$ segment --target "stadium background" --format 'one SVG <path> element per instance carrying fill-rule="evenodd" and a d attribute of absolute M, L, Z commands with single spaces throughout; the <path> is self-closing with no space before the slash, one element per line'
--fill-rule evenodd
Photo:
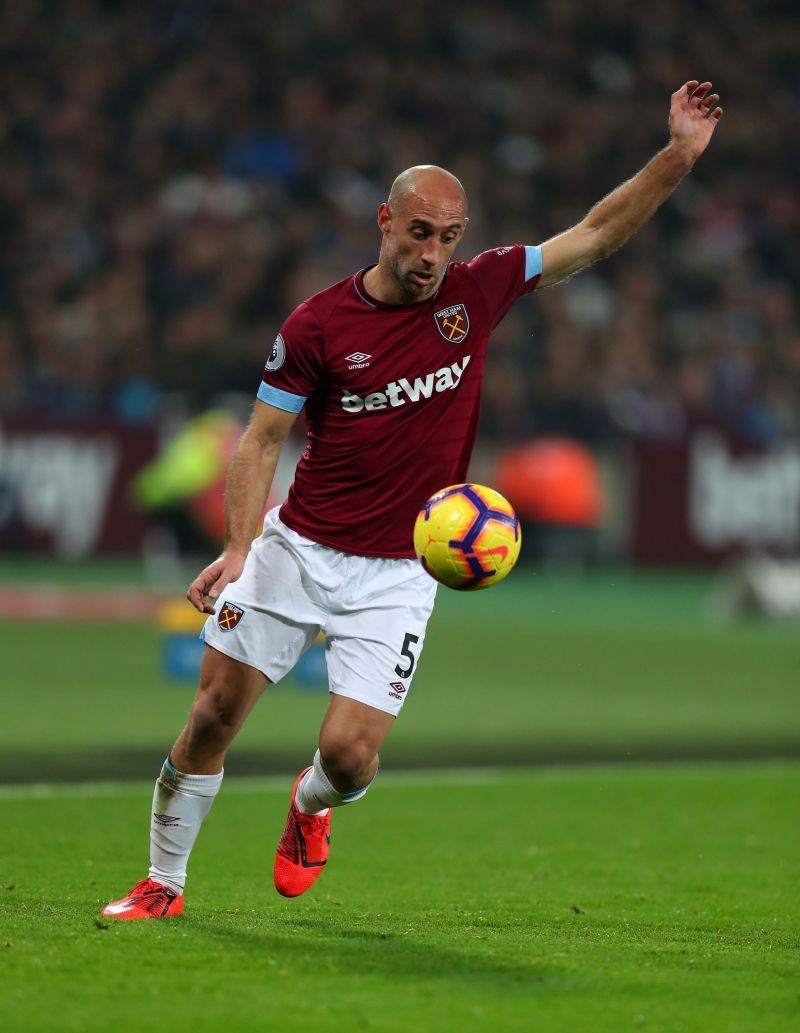
<path fill-rule="evenodd" d="M 411 2 L 19 0 L 0 9 L 0 978 L 0 1027 L 10 1032 L 252 1029 L 499 1032 L 791 1033 L 797 1030 L 798 862 L 800 447 L 800 142 L 800 26 L 794 4 L 753 0 Z M 222 476 L 279 324 L 297 300 L 375 259 L 375 209 L 397 171 L 416 162 L 440 162 L 464 179 L 473 217 L 460 258 L 497 244 L 540 241 L 573 222 L 664 143 L 669 96 L 684 80 L 709 76 L 724 99 L 725 119 L 692 175 L 632 243 L 596 268 L 517 305 L 493 338 L 474 478 L 509 487 L 525 517 L 525 557 L 503 586 L 470 596 L 441 591 L 412 696 L 381 754 L 385 772 L 363 803 L 336 813 L 333 861 L 315 890 L 292 902 L 276 895 L 268 873 L 293 774 L 308 760 L 326 699 L 317 657 L 261 700 L 226 761 L 226 783 L 192 858 L 186 916 L 163 923 L 103 923 L 97 910 L 142 875 L 152 779 L 193 698 L 197 631 L 181 594 L 219 535 Z M 289 445 L 277 488 L 285 491 L 302 438 Z"/>
<path fill-rule="evenodd" d="M 540 241 L 571 224 L 664 143 L 669 96 L 687 77 L 710 75 L 727 114 L 706 156 L 648 226 L 617 255 L 573 280 L 517 305 L 493 337 L 474 478 L 517 488 L 527 525 L 522 567 L 495 595 L 461 598 L 443 592 L 413 698 L 385 753 L 388 766 L 633 757 L 796 755 L 800 744 L 796 636 L 789 622 L 799 594 L 791 562 L 800 547 L 800 336 L 797 307 L 800 253 L 798 22 L 790 6 L 777 3 L 649 3 L 435 4 L 307 3 L 195 2 L 176 4 L 15 3 L 0 15 L 2 307 L 0 322 L 0 563 L 3 585 L 3 775 L 11 781 L 151 774 L 192 698 L 192 679 L 173 676 L 191 662 L 192 619 L 173 601 L 214 546 L 224 467 L 279 323 L 300 299 L 375 259 L 375 210 L 397 170 L 418 162 L 442 163 L 463 178 L 471 200 L 471 224 L 459 258 L 497 244 Z M 233 771 L 291 770 L 306 757 L 325 698 L 311 671 L 273 691 L 249 724 L 229 762 Z M 299 427 L 278 481 L 284 491 L 301 444 Z M 578 470 L 547 464 L 578 445 Z M 136 475 L 172 442 L 172 450 L 146 481 Z"/>

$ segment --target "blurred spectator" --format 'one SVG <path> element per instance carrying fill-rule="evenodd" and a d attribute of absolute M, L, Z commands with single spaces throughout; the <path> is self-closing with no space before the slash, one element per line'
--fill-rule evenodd
<path fill-rule="evenodd" d="M 615 258 L 513 312 L 494 342 L 486 392 L 484 432 L 502 442 L 537 433 L 566 434 L 592 444 L 621 432 L 676 438 L 697 422 L 713 421 L 757 445 L 800 430 L 800 332 L 796 300 L 800 277 L 800 144 L 796 128 L 800 104 L 800 24 L 793 5 L 763 0 L 653 0 L 643 8 L 616 0 L 437 4 L 400 6 L 357 0 L 258 3 L 252 0 L 185 0 L 181 3 L 25 0 L 0 13 L 0 175 L 3 321 L 0 325 L 0 412 L 73 419 L 151 420 L 176 393 L 190 412 L 206 406 L 223 389 L 252 393 L 279 323 L 301 298 L 375 259 L 378 243 L 374 212 L 397 171 L 422 161 L 445 165 L 461 176 L 471 197 L 472 223 L 460 258 L 494 244 L 539 241 L 577 220 L 598 197 L 634 172 L 665 139 L 669 94 L 688 78 L 709 76 L 723 97 L 727 117 L 695 172 L 645 230 Z"/>

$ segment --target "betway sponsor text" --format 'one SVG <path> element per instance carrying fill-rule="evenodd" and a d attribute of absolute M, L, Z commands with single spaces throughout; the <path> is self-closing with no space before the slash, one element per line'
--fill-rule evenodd
<path fill-rule="evenodd" d="M 433 394 L 456 389 L 472 356 L 466 354 L 461 360 L 420 377 L 416 377 L 413 383 L 404 377 L 388 383 L 384 389 L 371 392 L 363 396 L 346 390 L 342 396 L 342 407 L 348 412 L 374 411 L 404 405 L 407 401 L 413 403 L 430 398 Z"/>

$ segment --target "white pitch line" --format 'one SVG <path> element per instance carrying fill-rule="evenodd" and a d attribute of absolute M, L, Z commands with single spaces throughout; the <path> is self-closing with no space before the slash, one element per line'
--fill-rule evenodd
<path fill-rule="evenodd" d="M 517 776 L 532 777 L 539 781 L 572 781 L 587 777 L 617 778 L 637 774 L 667 773 L 681 777 L 711 776 L 736 768 L 756 767 L 762 772 L 778 775 L 787 773 L 800 774 L 800 763 L 796 760 L 765 760 L 702 761 L 674 762 L 667 761 L 645 762 L 609 762 L 568 765 L 558 764 L 529 767 L 463 767 L 390 772 L 381 773 L 379 780 L 380 788 L 398 789 L 444 785 L 475 786 L 500 784 Z M 0 786 L 0 801 L 66 799 L 85 799 L 149 795 L 152 791 L 153 781 L 100 781 L 67 783 L 42 783 Z M 295 775 L 288 773 L 283 775 L 227 777 L 222 791 L 225 796 L 269 792 L 286 792 Z"/>
<path fill-rule="evenodd" d="M 0 786 L 0 802 L 7 800 L 43 800 L 59 798 L 86 799 L 134 795 L 152 791 L 153 782 L 127 781 L 66 783 L 40 783 Z M 454 783 L 461 785 L 478 785 L 495 783 L 507 777 L 515 769 L 484 768 L 455 768 L 451 769 L 430 769 L 406 772 L 388 772 L 380 776 L 380 787 L 395 788 L 411 785 L 436 785 Z M 289 773 L 283 775 L 227 777 L 222 791 L 225 795 L 267 792 L 285 792 L 291 785 L 295 776 Z"/>

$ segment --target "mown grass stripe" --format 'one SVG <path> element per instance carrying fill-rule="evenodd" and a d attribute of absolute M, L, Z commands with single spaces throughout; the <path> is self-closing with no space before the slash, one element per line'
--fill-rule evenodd
<path fill-rule="evenodd" d="M 800 762 L 789 760 L 742 760 L 716 761 L 630 763 L 608 763 L 569 765 L 555 764 L 529 768 L 511 767 L 462 767 L 388 772 L 380 776 L 380 787 L 398 788 L 446 785 L 488 785 L 520 777 L 526 777 L 542 781 L 564 781 L 599 776 L 608 778 L 627 777 L 632 774 L 665 773 L 680 777 L 715 777 L 721 772 L 733 770 L 754 770 L 779 776 L 788 772 L 800 772 Z M 0 786 L 0 801 L 64 798 L 87 799 L 141 794 L 152 789 L 152 780 L 40 783 Z M 288 774 L 278 775 L 228 777 L 223 785 L 225 794 L 241 794 L 265 792 L 284 792 L 294 776 Z"/>

